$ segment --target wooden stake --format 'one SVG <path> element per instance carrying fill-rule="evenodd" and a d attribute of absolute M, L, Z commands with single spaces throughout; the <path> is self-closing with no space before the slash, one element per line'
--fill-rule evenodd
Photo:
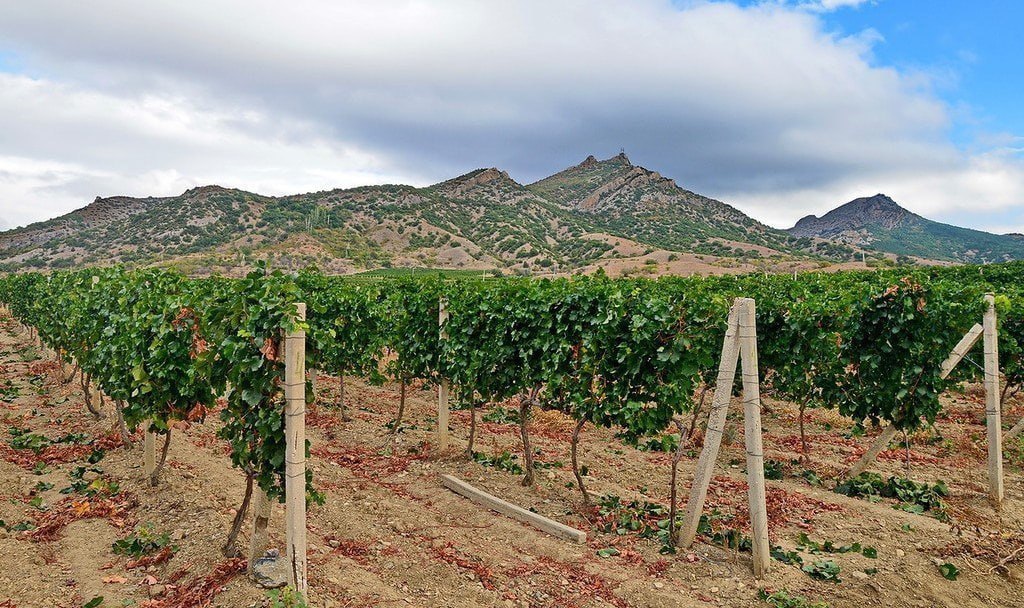
<path fill-rule="evenodd" d="M 438 387 L 438 407 L 436 437 L 437 449 L 439 454 L 447 451 L 449 439 L 449 383 L 447 378 L 441 378 Z M 443 295 L 439 302 L 439 338 L 443 341 L 448 339 L 448 333 L 446 327 L 449 316 L 447 309 L 447 300 Z"/>
<path fill-rule="evenodd" d="M 971 349 L 977 342 L 984 332 L 983 326 L 979 324 L 975 324 L 964 336 L 954 348 L 948 358 L 941 364 L 940 371 L 940 378 L 945 379 L 962 359 L 966 356 Z"/>
<path fill-rule="evenodd" d="M 285 339 L 285 380 L 286 466 L 285 475 L 287 556 L 289 560 L 289 583 L 296 591 L 305 595 L 307 591 L 306 521 L 305 428 L 305 333 L 302 328 L 287 332 Z M 306 319 L 306 305 L 298 302 L 296 319 L 301 322 Z"/>
<path fill-rule="evenodd" d="M 989 498 L 998 508 L 1004 497 L 1002 452 L 1002 436 L 1000 402 L 998 352 L 996 314 L 993 294 L 985 294 L 985 300 L 988 305 L 983 319 L 984 337 L 983 343 L 984 353 L 986 404 L 986 414 L 988 441 Z"/>
<path fill-rule="evenodd" d="M 889 424 L 882 432 L 871 445 L 868 450 L 861 458 L 847 473 L 847 477 L 856 477 L 865 471 L 875 460 L 880 452 L 886 449 L 899 430 L 894 425 Z"/>
<path fill-rule="evenodd" d="M 253 525 L 248 558 L 248 567 L 251 574 L 254 561 L 265 554 L 269 546 L 268 526 L 271 515 L 271 503 L 266 493 L 257 486 L 254 490 L 253 513 Z"/>
<path fill-rule="evenodd" d="M 742 375 L 748 491 L 749 510 L 751 519 L 752 537 L 753 570 L 755 578 L 763 578 L 770 566 L 770 548 L 768 533 L 761 420 L 760 416 L 761 404 L 760 400 L 755 301 L 747 297 L 743 302 L 743 309 L 739 319 L 739 338 Z"/>
<path fill-rule="evenodd" d="M 689 547 L 694 541 L 720 445 L 724 428 L 739 355 L 738 334 L 741 303 L 738 298 L 732 305 L 728 318 L 727 330 L 724 338 L 719 370 L 702 451 L 699 458 L 683 524 L 680 530 L 680 544 L 684 547 Z"/>
<path fill-rule="evenodd" d="M 1012 439 L 1022 432 L 1024 429 L 1024 418 L 1022 418 L 1008 431 L 1003 435 L 1003 440 L 1004 442 Z"/>

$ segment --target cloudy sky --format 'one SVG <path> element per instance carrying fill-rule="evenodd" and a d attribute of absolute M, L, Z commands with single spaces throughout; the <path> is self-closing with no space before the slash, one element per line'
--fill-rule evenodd
<path fill-rule="evenodd" d="M 1024 83 L 1023 3 L 1013 0 L 784 0 L 719 2 L 671 0 L 245 0 L 135 2 L 112 0 L 0 0 L 0 228 L 21 225 L 81 207 L 98 195 L 170 195 L 210 182 L 273 195 L 374 183 L 429 184 L 482 166 L 499 166 L 525 184 L 593 155 L 608 157 L 624 147 L 634 162 L 674 178 L 685 187 L 721 199 L 774 226 L 787 227 L 804 214 L 820 213 L 855 197 L 884 191 L 909 209 L 936 219 L 999 232 L 1024 231 Z"/>

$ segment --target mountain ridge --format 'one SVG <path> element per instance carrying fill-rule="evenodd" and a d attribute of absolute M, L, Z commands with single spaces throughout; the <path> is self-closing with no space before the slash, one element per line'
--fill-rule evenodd
<path fill-rule="evenodd" d="M 926 259 L 957 262 L 991 262 L 1024 259 L 1024 239 L 1010 234 L 1002 235 L 946 224 L 925 218 L 902 207 L 889 196 L 880 193 L 873 196 L 858 198 L 833 209 L 822 216 L 808 215 L 798 221 L 788 232 L 797 238 L 819 238 L 859 248 L 905 256 L 913 256 Z"/>
<path fill-rule="evenodd" d="M 495 269 L 523 274 L 572 272 L 600 268 L 625 272 L 731 272 L 760 269 L 785 271 L 850 262 L 865 248 L 878 260 L 886 253 L 939 260 L 968 261 L 991 254 L 1024 259 L 1024 237 L 999 236 L 940 224 L 909 212 L 884 194 L 857 199 L 819 217 L 807 216 L 786 232 L 766 225 L 726 203 L 686 189 L 661 173 L 633 164 L 623 151 L 602 161 L 590 154 L 582 162 L 525 185 L 498 167 L 484 167 L 423 187 L 400 184 L 359 186 L 282 196 L 268 196 L 213 184 L 190 188 L 175 197 L 96 197 L 92 203 L 64 215 L 0 233 L 0 271 L 57 268 L 109 263 L 174 265 L 194 273 L 235 273 L 256 258 L 273 258 L 290 266 L 313 263 L 339 273 L 390 266 Z M 1013 243 L 971 249 L 972 239 L 990 245 L 1001 238 Z M 940 250 L 951 238 L 959 244 L 951 257 Z"/>
<path fill-rule="evenodd" d="M 317 263 L 339 273 L 383 266 L 451 266 L 459 268 L 494 268 L 520 273 L 557 273 L 619 265 L 627 259 L 647 272 L 652 264 L 686 260 L 694 271 L 714 271 L 713 264 L 731 270 L 762 267 L 766 256 L 779 263 L 820 258 L 813 248 L 798 251 L 791 236 L 748 217 L 727 204 L 686 190 L 661 174 L 632 164 L 624 152 L 602 161 L 591 155 L 582 162 L 531 184 L 521 184 L 497 167 L 482 168 L 424 187 L 397 184 L 335 189 L 287 196 L 267 196 L 217 185 L 197 186 L 170 197 L 97 197 L 91 204 L 56 218 L 0 233 L 0 270 L 41 269 L 97 264 L 179 264 L 194 272 L 230 272 L 255 257 L 273 257 L 293 263 Z"/>

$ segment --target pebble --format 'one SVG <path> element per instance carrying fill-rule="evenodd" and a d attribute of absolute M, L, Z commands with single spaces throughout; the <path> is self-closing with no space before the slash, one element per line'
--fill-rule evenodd
<path fill-rule="evenodd" d="M 664 583 L 660 582 L 654 582 L 653 584 L 654 588 L 658 589 L 662 589 L 664 587 Z"/>
<path fill-rule="evenodd" d="M 906 553 L 901 549 L 896 549 L 895 553 L 898 558 L 902 558 L 905 557 Z"/>

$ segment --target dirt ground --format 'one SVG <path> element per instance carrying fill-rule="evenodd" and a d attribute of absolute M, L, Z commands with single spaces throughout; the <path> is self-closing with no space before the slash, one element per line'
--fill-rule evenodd
<path fill-rule="evenodd" d="M 758 590 L 782 590 L 836 607 L 1024 606 L 1024 474 L 1024 446 L 1018 440 L 1006 446 L 1006 501 L 998 512 L 987 503 L 983 396 L 975 390 L 952 396 L 935 430 L 912 437 L 909 472 L 916 481 L 946 481 L 951 493 L 946 502 L 949 521 L 895 509 L 896 500 L 869 501 L 833 493 L 834 479 L 869 446 L 872 436 L 847 436 L 852 425 L 830 411 L 809 411 L 810 464 L 797 464 L 799 444 L 794 406 L 765 399 L 765 457 L 781 462 L 785 478 L 767 482 L 771 543 L 792 551 L 803 532 L 816 541 L 876 548 L 877 559 L 856 552 L 802 556 L 805 564 L 828 558 L 838 563 L 840 583 L 815 579 L 796 566 L 775 561 L 763 582 L 753 579 L 749 553 L 727 549 L 703 535 L 692 548 L 662 556 L 658 540 L 600 531 L 607 518 L 582 508 L 567 455 L 573 422 L 554 412 L 538 413 L 530 426 L 541 463 L 536 488 L 523 488 L 518 475 L 471 461 L 460 455 L 468 432 L 468 411 L 452 412 L 452 453 L 440 455 L 430 452 L 437 393 L 429 386 L 411 390 L 405 422 L 389 450 L 386 429 L 399 404 L 397 386 L 373 387 L 348 378 L 345 393 L 354 420 L 343 423 L 337 409 L 338 378 L 319 376 L 317 402 L 307 417 L 315 482 L 328 499 L 308 512 L 310 605 L 320 607 L 648 607 L 765 606 Z M 102 595 L 102 606 L 264 606 L 267 594 L 245 576 L 242 562 L 224 558 L 220 549 L 243 491 L 243 476 L 230 466 L 226 443 L 216 438 L 216 414 L 204 424 L 176 428 L 162 484 L 152 489 L 143 481 L 141 440 L 120 447 L 110 414 L 98 422 L 88 415 L 78 383 L 63 384 L 59 369 L 10 318 L 0 318 L 0 411 L 6 428 L 27 429 L 54 439 L 78 432 L 87 436 L 41 450 L 15 449 L 7 432 L 0 439 L 0 608 L 77 608 Z M 667 504 L 670 454 L 627 447 L 610 431 L 585 427 L 580 455 L 590 493 Z M 733 413 L 706 507 L 741 527 L 747 519 L 742 419 Z M 442 473 L 449 473 L 503 498 L 588 532 L 586 545 L 571 544 L 485 510 L 441 487 Z M 114 553 L 111 545 L 145 523 L 169 535 L 176 549 L 169 559 L 134 560 Z M 510 422 L 481 422 L 476 450 L 489 455 L 520 452 L 518 425 Z M 886 451 L 873 469 L 886 476 L 906 474 L 905 450 Z M 685 501 L 700 447 L 694 447 L 680 463 L 680 493 Z M 103 490 L 93 497 L 74 489 L 72 473 L 87 466 L 82 479 Z M 273 546 L 283 546 L 283 509 L 276 506 L 271 525 Z M 938 565 L 950 562 L 961 571 L 956 581 L 944 579 Z M 1004 405 L 1008 424 L 1024 414 L 1020 404 Z M 619 554 L 603 558 L 598 552 L 613 546 Z M 813 486 L 806 471 L 812 471 L 824 482 Z M 247 547 L 248 521 L 241 542 Z"/>

